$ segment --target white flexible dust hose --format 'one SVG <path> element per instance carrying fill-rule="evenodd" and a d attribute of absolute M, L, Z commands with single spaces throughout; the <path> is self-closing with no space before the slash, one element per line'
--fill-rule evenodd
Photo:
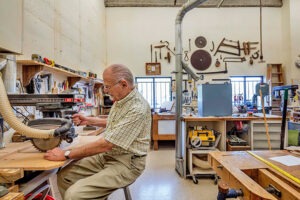
<path fill-rule="evenodd" d="M 5 121 L 15 130 L 19 132 L 22 135 L 32 138 L 50 138 L 54 137 L 54 129 L 50 130 L 42 130 L 31 128 L 27 126 L 18 120 L 11 108 L 10 102 L 9 102 L 2 78 L 1 72 L 0 74 L 0 112 Z"/>

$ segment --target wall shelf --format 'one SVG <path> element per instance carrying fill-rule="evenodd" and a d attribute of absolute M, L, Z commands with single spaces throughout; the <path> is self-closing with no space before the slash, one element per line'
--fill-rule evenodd
<path fill-rule="evenodd" d="M 23 85 L 25 86 L 29 84 L 34 75 L 41 71 L 46 70 L 52 73 L 58 73 L 67 76 L 70 86 L 73 86 L 76 82 L 81 81 L 88 82 L 92 80 L 94 80 L 96 85 L 97 84 L 102 84 L 103 82 L 102 80 L 88 77 L 80 76 L 82 75 L 78 74 L 53 66 L 43 63 L 32 60 L 17 60 L 17 64 L 22 65 L 23 74 L 22 77 L 23 81 Z"/>

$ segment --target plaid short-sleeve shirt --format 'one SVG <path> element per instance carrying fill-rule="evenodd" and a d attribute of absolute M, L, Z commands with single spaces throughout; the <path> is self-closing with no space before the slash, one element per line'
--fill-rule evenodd
<path fill-rule="evenodd" d="M 107 121 L 107 126 L 104 135 L 105 140 L 109 141 L 115 145 L 111 151 L 107 152 L 107 154 L 112 155 L 119 155 L 123 154 L 132 153 L 138 155 L 146 155 L 150 145 L 151 119 L 151 112 L 150 107 L 148 103 L 136 89 L 135 89 L 123 99 L 114 103 L 110 111 Z"/>

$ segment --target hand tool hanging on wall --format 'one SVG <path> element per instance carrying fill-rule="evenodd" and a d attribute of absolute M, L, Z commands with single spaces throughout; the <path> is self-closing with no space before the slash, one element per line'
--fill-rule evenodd
<path fill-rule="evenodd" d="M 202 36 L 200 36 L 196 38 L 195 41 L 195 46 L 199 48 L 204 48 L 206 46 L 207 42 L 206 38 Z"/>
<path fill-rule="evenodd" d="M 254 62 L 252 57 L 250 57 L 249 62 L 250 65 L 253 65 Z"/>
<path fill-rule="evenodd" d="M 251 47 L 251 45 L 255 44 L 259 44 L 259 42 L 243 42 L 243 48 L 240 49 L 243 50 L 245 55 L 250 55 L 251 50 L 255 50 L 257 48 L 255 47 Z"/>
<path fill-rule="evenodd" d="M 212 48 L 210 50 L 212 53 L 214 50 L 214 46 L 215 48 L 214 43 L 212 40 Z"/>
<path fill-rule="evenodd" d="M 249 55 L 250 53 L 250 46 L 247 44 L 249 43 L 243 42 L 243 47 L 244 53 L 245 55 Z"/>
<path fill-rule="evenodd" d="M 171 56 L 169 50 L 167 53 L 167 57 L 166 55 L 165 60 L 166 58 L 169 64 L 171 60 Z"/>
<path fill-rule="evenodd" d="M 196 50 L 192 55 L 190 60 L 193 67 L 198 70 L 203 71 L 207 69 L 208 69 L 211 64 L 212 60 L 211 56 L 207 51 L 203 50 Z"/>
<path fill-rule="evenodd" d="M 218 53 L 222 53 L 229 54 L 233 55 L 240 56 L 240 52 L 241 50 L 239 41 L 227 40 L 229 39 L 223 38 L 219 45 L 218 46 L 214 54 L 214 56 Z M 233 52 L 224 50 L 224 48 L 227 49 L 232 49 L 237 50 L 237 52 Z M 226 40 L 229 43 L 225 43 Z M 232 44 L 233 43 L 235 44 Z"/>
<path fill-rule="evenodd" d="M 258 62 L 262 63 L 266 62 L 263 60 L 263 56 L 262 41 L 262 0 L 260 0 L 260 61 Z"/>
<path fill-rule="evenodd" d="M 189 39 L 189 52 L 191 52 L 191 39 Z"/>
<path fill-rule="evenodd" d="M 259 58 L 259 50 L 257 51 L 256 52 L 252 54 L 251 58 L 255 59 Z"/>
<path fill-rule="evenodd" d="M 227 63 L 225 61 L 225 70 L 221 71 L 207 72 L 199 72 L 195 74 L 202 75 L 215 74 L 224 73 L 224 74 L 228 73 L 227 67 Z"/>
<path fill-rule="evenodd" d="M 244 57 L 226 57 L 222 60 L 225 62 L 242 62 L 246 61 L 246 58 Z"/>
<path fill-rule="evenodd" d="M 151 62 L 152 64 L 152 59 L 153 55 L 152 57 L 153 48 L 151 43 L 150 47 L 151 57 Z"/>
<path fill-rule="evenodd" d="M 159 58 L 162 59 L 161 53 L 161 49 L 167 46 L 165 45 L 158 45 L 153 47 L 159 49 Z"/>
<path fill-rule="evenodd" d="M 155 51 L 155 61 L 157 64 L 157 51 Z"/>
<path fill-rule="evenodd" d="M 217 57 L 215 64 L 215 67 L 220 67 L 221 64 L 219 60 L 218 59 Z"/>
<path fill-rule="evenodd" d="M 184 51 L 184 55 L 185 53 L 184 58 L 185 61 L 189 61 L 188 52 L 189 51 Z"/>
<path fill-rule="evenodd" d="M 165 47 L 174 55 L 176 54 L 169 48 L 169 42 L 167 41 L 162 41 L 161 39 L 160 43 L 165 43 Z"/>

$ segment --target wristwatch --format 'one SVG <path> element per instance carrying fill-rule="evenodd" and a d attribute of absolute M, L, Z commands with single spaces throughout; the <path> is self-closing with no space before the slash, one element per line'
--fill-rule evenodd
<path fill-rule="evenodd" d="M 70 156 L 71 151 L 70 150 L 66 150 L 68 151 L 65 151 L 64 155 L 66 159 L 70 159 L 69 154 Z"/>

